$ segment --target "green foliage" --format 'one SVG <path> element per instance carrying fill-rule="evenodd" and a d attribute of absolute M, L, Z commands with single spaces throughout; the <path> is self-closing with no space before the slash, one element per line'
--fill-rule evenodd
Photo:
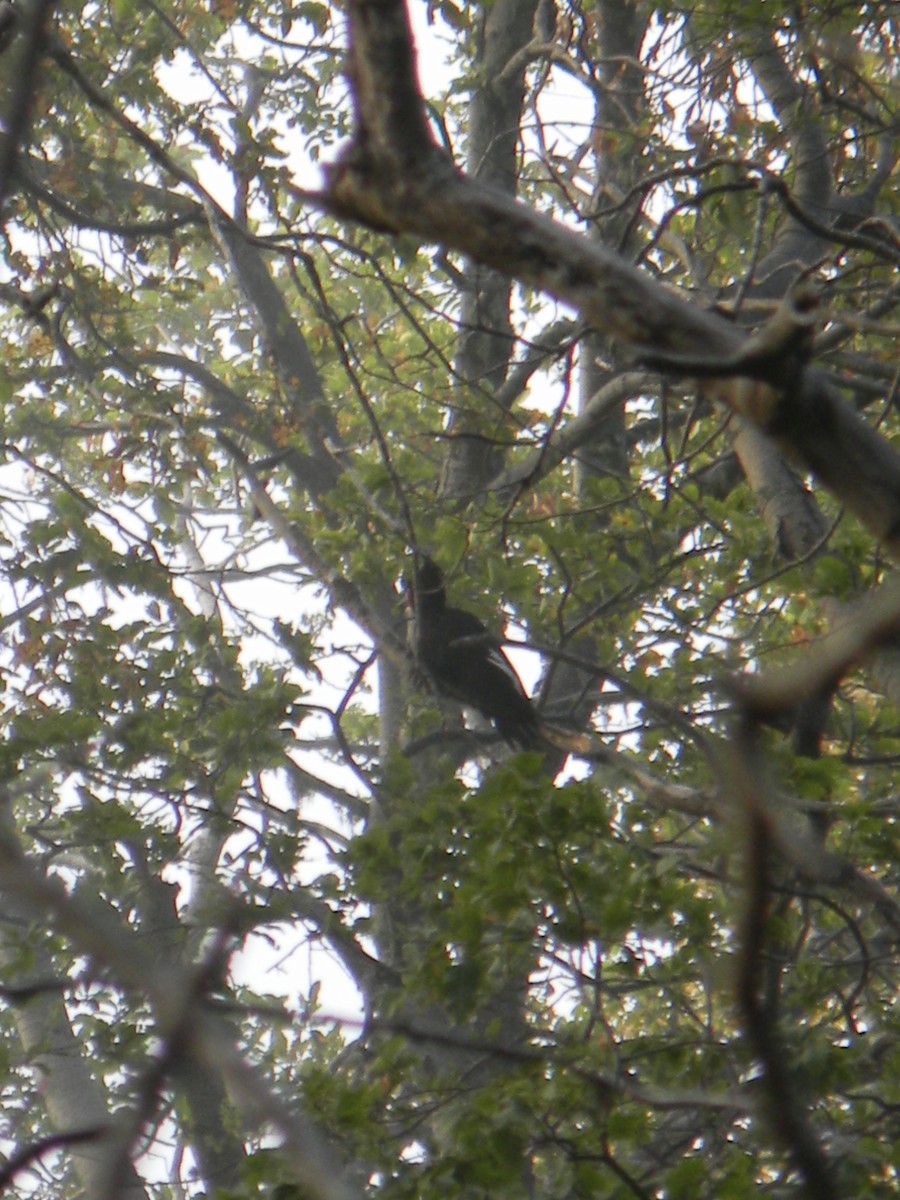
<path fill-rule="evenodd" d="M 18 1153 L 107 1111 L 149 1194 L 311 1200 L 323 1191 L 297 1167 L 309 1150 L 290 1120 L 312 1120 L 361 1197 L 795 1197 L 801 1184 L 741 992 L 754 871 L 768 884 L 755 986 L 799 1111 L 845 1195 L 884 1197 L 896 1191 L 898 748 L 900 714 L 893 638 L 866 647 L 841 676 L 816 758 L 797 755 L 786 710 L 744 738 L 734 679 L 817 662 L 820 639 L 890 573 L 871 534 L 810 479 L 755 485 L 733 421 L 690 381 L 646 377 L 557 459 L 555 446 L 634 365 L 632 353 L 582 329 L 550 298 L 479 271 L 452 251 L 355 227 L 310 202 L 353 126 L 344 5 L 238 0 L 146 7 L 56 3 L 3 216 L 0 250 L 0 785 L 1 1072 L 10 1146 Z M 546 213 L 625 253 L 662 284 L 751 324 L 767 317 L 769 255 L 789 234 L 791 261 L 821 273 L 829 319 L 813 352 L 882 435 L 895 442 L 893 299 L 896 199 L 885 184 L 897 26 L 891 6 L 705 1 L 687 10 L 582 5 L 512 6 L 433 1 L 413 6 L 429 119 L 459 163 Z M 509 753 L 406 660 L 398 583 L 416 549 L 443 563 L 452 599 L 530 650 L 514 656 L 552 729 L 590 734 L 581 759 Z M 106 1194 L 112 1186 L 74 1141 L 37 1157 L 11 1184 L 36 1197 Z M 214 204 L 233 215 L 253 267 L 244 276 L 208 218 Z M 506 69 L 487 79 L 483 63 L 516 25 L 523 27 Z M 134 934 L 157 969 L 136 980 L 126 947 Z M 754 858 L 746 831 L 755 804 L 771 843 Z M 520 70 L 522 107 L 494 128 Z M 289 316 L 252 289 L 268 272 Z M 506 480 L 497 488 L 470 463 L 488 459 Z M 119 937 L 97 937 L 84 911 L 110 922 Z M 18 81 L 0 81 L 4 128 Z M 830 166 L 830 184 L 803 177 L 811 162 Z M 849 229 L 852 197 L 873 220 Z M 236 1079 L 230 1052 L 257 1072 Z M 293 357 L 271 348 L 292 332 Z"/>

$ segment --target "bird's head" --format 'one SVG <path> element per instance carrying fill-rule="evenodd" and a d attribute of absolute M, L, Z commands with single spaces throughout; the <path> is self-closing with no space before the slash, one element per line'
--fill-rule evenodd
<path fill-rule="evenodd" d="M 412 581 L 407 577 L 404 581 L 404 593 L 407 605 L 412 608 L 442 609 L 446 603 L 443 573 L 436 563 L 429 557 L 421 556 Z"/>

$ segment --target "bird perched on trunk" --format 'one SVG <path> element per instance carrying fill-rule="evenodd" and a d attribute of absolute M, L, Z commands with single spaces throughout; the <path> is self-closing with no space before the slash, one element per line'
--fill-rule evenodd
<path fill-rule="evenodd" d="M 415 612 L 415 647 L 418 660 L 430 675 L 440 692 L 476 710 L 493 723 L 500 735 L 511 745 L 521 749 L 540 749 L 544 741 L 539 717 L 498 640 L 473 613 L 448 605 L 442 572 L 430 558 L 424 558 L 415 575 L 414 588 L 408 590 Z"/>

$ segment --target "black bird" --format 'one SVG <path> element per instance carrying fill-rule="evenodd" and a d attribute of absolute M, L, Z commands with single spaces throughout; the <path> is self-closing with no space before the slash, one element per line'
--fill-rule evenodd
<path fill-rule="evenodd" d="M 473 613 L 447 605 L 442 571 L 430 558 L 425 558 L 416 572 L 412 600 L 415 611 L 415 646 L 418 659 L 430 675 L 439 691 L 476 710 L 493 723 L 499 733 L 510 745 L 525 750 L 541 749 L 544 741 L 539 717 L 499 642 Z"/>

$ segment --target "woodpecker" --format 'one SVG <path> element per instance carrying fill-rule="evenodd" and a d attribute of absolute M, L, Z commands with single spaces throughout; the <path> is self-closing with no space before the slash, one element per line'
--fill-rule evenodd
<path fill-rule="evenodd" d="M 473 613 L 448 605 L 441 569 L 429 558 L 424 558 L 416 573 L 411 598 L 415 613 L 415 647 L 418 660 L 429 674 L 440 692 L 476 710 L 493 723 L 498 732 L 510 745 L 523 750 L 539 750 L 544 742 L 540 719 L 499 642 Z"/>

